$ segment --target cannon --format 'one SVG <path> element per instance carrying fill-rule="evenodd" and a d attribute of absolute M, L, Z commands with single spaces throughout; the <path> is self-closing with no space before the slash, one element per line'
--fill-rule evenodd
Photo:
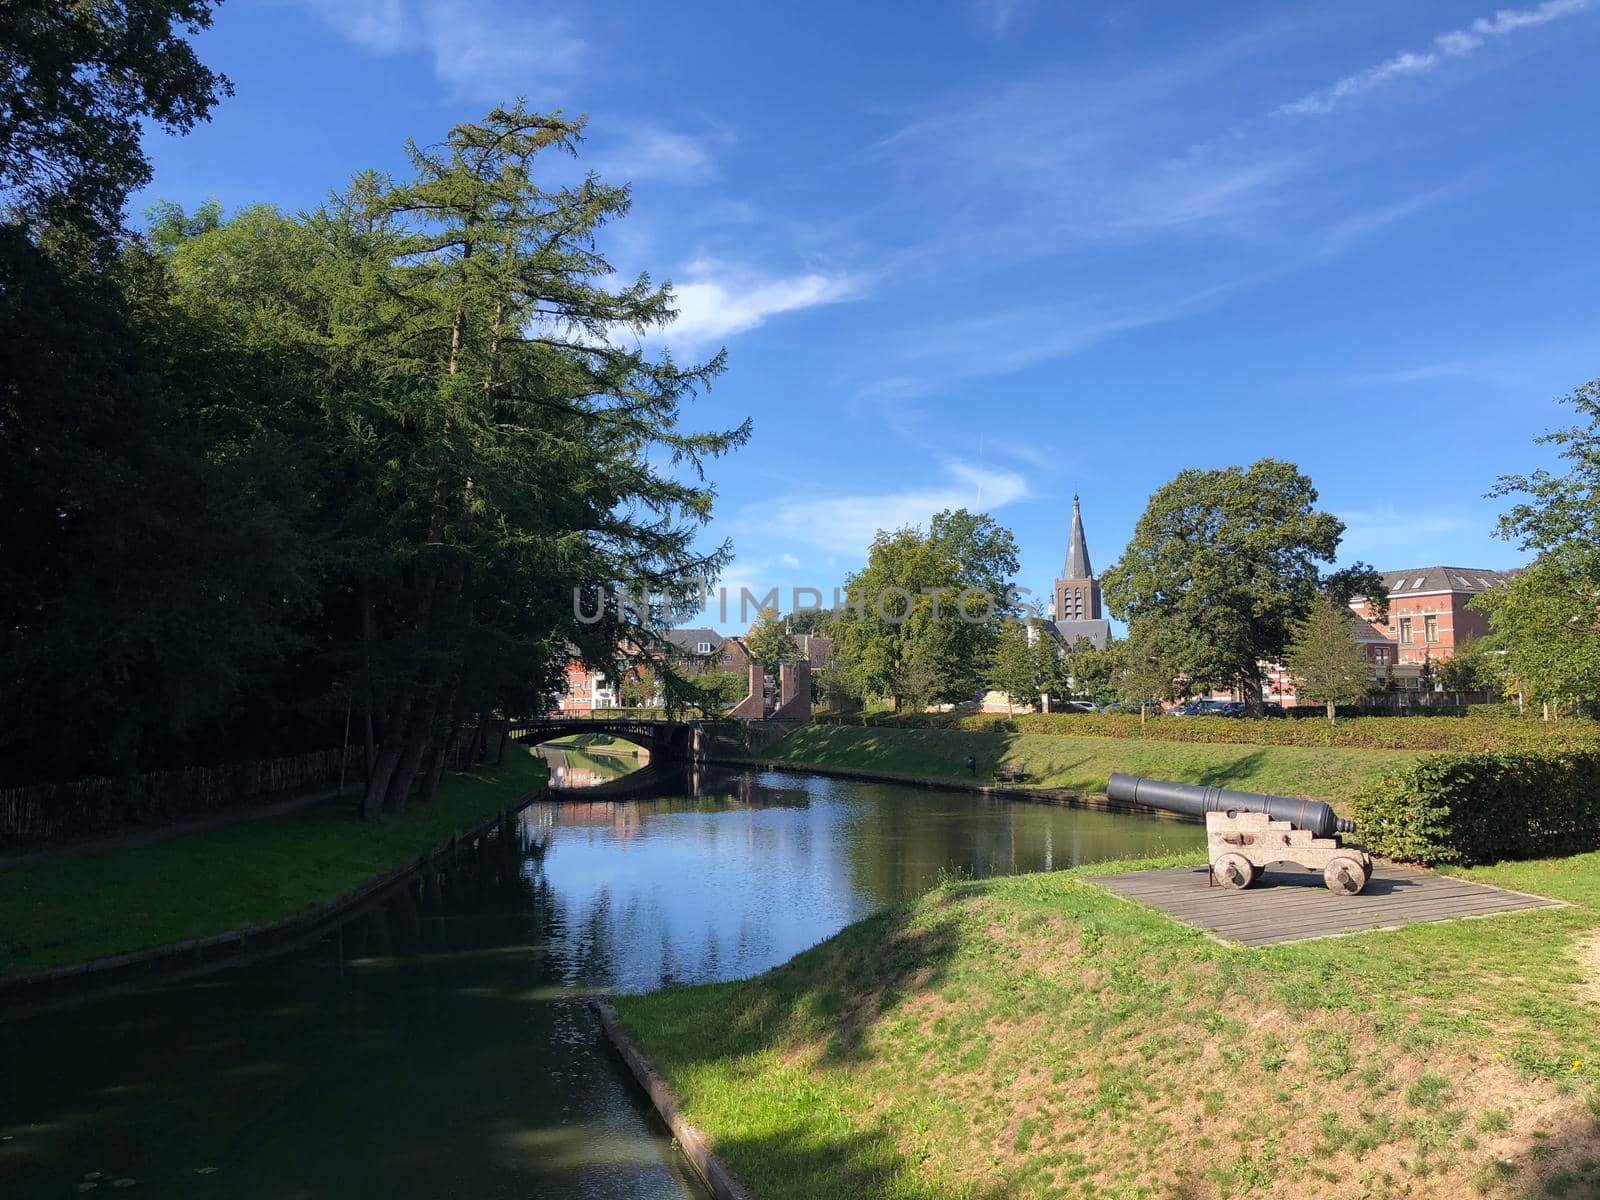
<path fill-rule="evenodd" d="M 1259 880 L 1268 863 L 1291 862 L 1321 873 L 1328 889 L 1338 895 L 1355 895 L 1364 890 L 1373 870 L 1370 857 L 1358 848 L 1344 846 L 1337 835 L 1354 831 L 1354 823 L 1338 816 L 1327 803 L 1151 779 L 1114 772 L 1107 782 L 1108 799 L 1201 818 L 1206 822 L 1211 883 L 1238 891 Z"/>

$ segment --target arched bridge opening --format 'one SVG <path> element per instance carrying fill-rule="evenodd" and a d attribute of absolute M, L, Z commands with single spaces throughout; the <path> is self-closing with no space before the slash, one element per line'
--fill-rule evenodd
<path fill-rule="evenodd" d="M 707 741 L 701 722 L 639 719 L 568 718 L 552 717 L 512 723 L 506 736 L 512 741 L 529 747 L 578 734 L 603 735 L 633 743 L 648 751 L 652 760 L 695 762 L 705 758 Z"/>

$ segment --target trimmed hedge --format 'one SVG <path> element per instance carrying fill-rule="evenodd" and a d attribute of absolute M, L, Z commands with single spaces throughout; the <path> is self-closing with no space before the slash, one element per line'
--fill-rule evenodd
<path fill-rule="evenodd" d="M 1151 718 L 1141 731 L 1138 714 L 1033 713 L 1010 716 L 983 714 L 873 714 L 817 715 L 816 723 L 909 728 L 959 729 L 977 732 L 1031 733 L 1089 737 L 1133 738 L 1182 743 L 1241 744 L 1469 752 L 1600 750 L 1600 722 L 1576 720 L 1550 722 L 1521 718 L 1375 717 L 1353 718 L 1334 723 L 1276 718 L 1169 717 Z"/>
<path fill-rule="evenodd" d="M 1514 753 L 1428 756 L 1388 774 L 1356 797 L 1352 808 L 1357 838 L 1373 852 L 1399 861 L 1462 865 L 1572 854 L 1600 848 L 1600 751 L 1552 754 Z"/>

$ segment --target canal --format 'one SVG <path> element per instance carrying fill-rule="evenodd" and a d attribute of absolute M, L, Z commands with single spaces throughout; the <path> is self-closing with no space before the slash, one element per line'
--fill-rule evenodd
<path fill-rule="evenodd" d="M 772 967 L 872 911 L 922 892 L 944 878 L 1046 870 L 1203 844 L 1200 827 L 1140 817 L 809 775 L 715 770 L 661 776 L 635 793 L 601 798 L 625 767 L 601 756 L 549 752 L 558 782 L 601 784 L 601 793 L 554 792 L 449 870 L 404 889 L 310 945 L 262 961 L 0 1023 L 0 1197 L 53 1197 L 131 1187 L 134 1194 L 308 1200 L 327 1197 L 681 1198 L 703 1195 L 616 1057 L 603 1043 L 584 999 L 592 994 L 743 977 Z"/>

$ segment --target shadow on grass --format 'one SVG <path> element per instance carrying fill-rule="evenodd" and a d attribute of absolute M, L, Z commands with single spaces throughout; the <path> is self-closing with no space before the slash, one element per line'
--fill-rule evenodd
<path fill-rule="evenodd" d="M 621 1001 L 630 1025 L 645 1033 L 648 1049 L 668 1047 L 667 1058 L 682 1066 L 773 1051 L 802 1053 L 821 1045 L 820 1062 L 833 1067 L 864 1057 L 864 1041 L 874 1023 L 915 991 L 937 990 L 960 943 L 959 917 L 954 896 L 944 895 L 929 910 L 903 906 L 876 913 L 767 974 L 741 983 L 679 989 Z M 711 1029 L 700 1028 L 707 991 L 737 989 L 739 1017 L 731 1024 Z M 669 1016 L 675 1034 L 669 1041 L 656 1035 L 657 1019 Z"/>
<path fill-rule="evenodd" d="M 1193 772 L 1193 783 L 1210 787 L 1226 787 L 1238 780 L 1252 778 L 1268 757 L 1265 749 L 1258 749 L 1230 762 L 1218 763 Z"/>
<path fill-rule="evenodd" d="M 827 1196 L 828 1200 L 944 1200 L 958 1195 L 965 1200 L 1005 1200 L 1018 1194 L 1010 1183 L 999 1183 L 986 1187 L 962 1184 L 957 1191 L 919 1175 L 917 1165 L 900 1150 L 892 1133 L 882 1128 L 867 1132 L 831 1131 L 819 1137 L 815 1129 L 796 1126 L 776 1133 L 738 1135 L 717 1141 L 717 1153 L 759 1200 L 796 1200 Z"/>
<path fill-rule="evenodd" d="M 1501 1158 L 1487 1158 L 1472 1177 L 1473 1189 L 1483 1195 L 1509 1197 L 1522 1200 L 1595 1200 L 1600 1197 L 1600 1090 L 1589 1094 L 1587 1109 L 1565 1118 L 1524 1151 Z"/>
<path fill-rule="evenodd" d="M 689 1117 L 713 1138 L 719 1158 L 763 1200 L 814 1196 L 923 1198 L 948 1194 L 919 1177 L 917 1163 L 902 1150 L 896 1130 L 860 1116 L 838 1118 L 848 1092 L 828 1075 L 871 1057 L 871 1031 L 909 996 L 940 990 L 963 940 L 957 892 L 970 895 L 971 885 L 961 885 L 916 908 L 905 906 L 875 914 L 782 966 L 750 981 L 685 988 L 616 999 L 623 1020 L 661 1071 L 681 1090 Z M 752 1087 L 733 1098 L 731 1081 L 751 1079 L 752 1061 L 758 1073 L 783 1083 Z M 999 1190 L 963 1192 L 978 1200 L 1010 1194 Z M 731 1021 L 707 1021 L 709 1011 L 736 1014 Z"/>

